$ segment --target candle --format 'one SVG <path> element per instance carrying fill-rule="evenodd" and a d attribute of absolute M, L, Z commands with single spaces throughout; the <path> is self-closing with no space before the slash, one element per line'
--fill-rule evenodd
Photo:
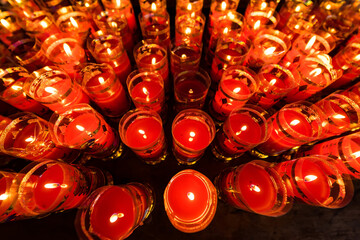
<path fill-rule="evenodd" d="M 299 76 L 293 74 L 299 73 L 295 71 L 293 73 L 288 69 L 280 65 L 276 64 L 268 64 L 263 66 L 260 70 L 258 74 L 258 82 L 259 88 L 257 92 L 253 95 L 249 101 L 251 104 L 255 104 L 260 106 L 265 109 L 268 109 L 278 102 L 282 98 L 288 94 L 292 89 L 296 87 L 296 80 Z"/>
<path fill-rule="evenodd" d="M 102 8 L 98 0 L 70 0 L 70 1 L 75 8 L 80 10 L 80 11 L 89 13 L 90 17 L 91 15 L 95 15 L 102 11 Z"/>
<path fill-rule="evenodd" d="M 260 1 L 250 1 L 246 8 L 245 15 L 246 16 L 253 12 L 259 11 L 265 11 L 269 13 L 270 14 L 274 13 L 276 9 L 278 4 L 279 4 L 280 0 L 262 0 Z"/>
<path fill-rule="evenodd" d="M 183 232 L 192 233 L 200 231 L 206 228 L 211 222 L 215 214 L 217 203 L 217 196 L 215 187 L 208 178 L 199 172 L 188 169 L 179 172 L 172 177 L 165 190 L 164 195 L 164 200 L 165 210 L 172 225 L 177 229 Z"/>
<path fill-rule="evenodd" d="M 7 218 L 11 218 L 12 216 L 17 214 L 11 208 L 11 207 L 16 199 L 17 195 L 16 191 L 14 191 L 15 187 L 12 183 L 14 178 L 15 178 L 16 173 L 14 172 L 0 171 L 0 222 L 4 222 Z"/>
<path fill-rule="evenodd" d="M 154 206 L 154 194 L 148 186 L 138 183 L 129 183 L 129 184 L 117 186 L 105 186 L 98 189 L 92 193 L 83 205 L 83 207 L 78 210 L 75 223 L 76 229 L 79 237 L 89 236 L 100 239 L 124 239 L 130 235 L 138 226 L 142 225 L 144 220 L 150 215 Z"/>
<path fill-rule="evenodd" d="M 87 95 L 81 90 L 80 86 L 76 83 L 69 77 L 67 73 L 60 68 L 47 66 L 43 68 L 33 72 L 26 80 L 24 84 L 24 92 L 35 100 L 50 108 L 51 110 L 59 112 L 65 111 L 66 108 L 70 107 L 79 103 L 89 103 L 89 99 Z"/>
<path fill-rule="evenodd" d="M 164 14 L 167 10 L 167 4 L 166 0 L 155 0 L 157 1 L 149 0 L 144 0 L 139 2 L 140 4 L 140 9 L 142 13 L 143 14 L 145 15 L 155 13 Z"/>
<path fill-rule="evenodd" d="M 99 31 L 89 37 L 87 42 L 87 46 L 92 55 L 95 59 L 97 63 L 106 63 L 113 67 L 114 70 L 121 83 L 125 86 L 127 77 L 131 71 L 131 64 L 128 56 L 124 48 L 120 37 L 109 34 L 105 34 L 101 31 Z"/>
<path fill-rule="evenodd" d="M 257 34 L 261 31 L 265 29 L 275 29 L 279 21 L 279 16 L 276 12 L 272 12 L 268 9 L 264 9 L 262 10 L 252 11 L 248 13 L 245 17 L 245 23 L 243 31 L 243 35 L 249 39 L 254 40 Z"/>
<path fill-rule="evenodd" d="M 144 109 L 136 109 L 128 112 L 122 117 L 119 123 L 119 130 L 120 136 L 123 142 L 130 148 L 134 151 L 136 155 L 140 157 L 145 163 L 153 165 L 159 163 L 165 159 L 167 154 L 166 150 L 167 146 L 166 147 L 164 132 L 161 118 L 156 112 Z"/>
<path fill-rule="evenodd" d="M 285 181 L 281 177 L 275 170 L 271 168 L 271 164 L 267 162 L 259 160 L 255 160 L 248 163 L 232 168 L 225 169 L 215 178 L 215 185 L 217 188 L 221 199 L 228 203 L 232 206 L 244 210 L 267 216 L 277 217 L 286 214 L 291 209 L 293 201 L 290 194 L 287 190 Z"/>
<path fill-rule="evenodd" d="M 211 103 L 209 111 L 213 117 L 220 121 L 224 121 L 226 118 L 234 108 L 243 106 L 248 100 L 258 89 L 257 82 L 257 78 L 256 73 L 249 69 L 245 67 L 241 66 L 233 66 L 226 69 L 219 84 L 218 89 L 215 94 L 215 96 Z"/>
<path fill-rule="evenodd" d="M 134 57 L 137 66 L 139 70 L 144 71 L 151 72 L 155 72 L 159 74 L 163 78 L 165 92 L 168 92 L 170 90 L 169 85 L 170 87 L 169 76 L 169 70 L 167 52 L 166 48 L 152 42 L 142 41 L 137 44 L 134 49 Z"/>
<path fill-rule="evenodd" d="M 215 136 L 215 125 L 213 121 L 210 116 L 206 113 L 200 110 L 196 109 L 187 109 L 178 113 L 173 121 L 172 126 L 173 148 L 173 153 L 175 157 L 180 164 L 191 165 L 196 163 L 203 155 L 206 149 L 211 143 Z"/>
<path fill-rule="evenodd" d="M 192 14 L 178 15 L 175 18 L 175 42 L 180 43 L 184 43 L 182 42 L 188 43 L 197 44 L 201 45 L 206 18 L 204 14 L 199 15 L 195 15 L 195 13 L 190 13 Z"/>
<path fill-rule="evenodd" d="M 41 116 L 47 113 L 49 109 L 38 102 L 34 100 L 27 96 L 24 90 L 24 82 L 28 76 L 28 72 L 24 68 L 20 67 L 8 67 L 4 66 L 4 68 L 1 68 L 0 73 L 1 86 L 0 93 L 0 99 L 5 102 L 11 105 L 20 110 L 25 111 L 32 112 L 37 114 Z"/>
<path fill-rule="evenodd" d="M 250 105 L 245 105 L 245 107 L 237 108 L 234 109 L 224 123 L 222 127 L 217 133 L 212 146 L 212 151 L 215 157 L 224 161 L 229 161 L 242 155 L 246 151 L 254 147 L 268 139 L 271 127 L 266 120 L 265 116 L 267 113 L 262 109 L 258 107 Z"/>
<path fill-rule="evenodd" d="M 336 40 L 336 43 L 339 44 L 345 40 L 349 36 L 357 29 L 353 22 L 354 20 L 350 18 L 344 16 L 347 16 L 345 15 L 340 16 L 342 17 L 335 15 L 330 15 L 326 17 L 324 21 L 321 25 L 321 29 L 327 32 L 333 36 Z"/>
<path fill-rule="evenodd" d="M 57 141 L 61 143 L 62 145 L 77 149 L 85 150 L 88 154 L 93 154 L 93 157 L 105 159 L 111 159 L 120 156 L 122 151 L 119 137 L 101 115 L 95 111 L 92 107 L 87 104 L 78 104 L 62 113 L 56 114 L 55 112 L 51 117 L 50 122 L 53 124 L 51 129 Z"/>
<path fill-rule="evenodd" d="M 180 16 L 181 15 L 194 13 L 194 15 L 201 15 L 202 13 L 203 4 L 203 0 L 177 0 L 176 3 L 176 15 Z"/>
<path fill-rule="evenodd" d="M 170 17 L 167 11 L 162 14 L 158 13 L 149 13 L 145 14 L 141 13 L 138 16 L 142 34 L 144 40 L 150 40 L 157 44 L 162 45 L 166 49 L 169 47 L 170 43 Z"/>
<path fill-rule="evenodd" d="M 194 44 L 190 43 L 190 44 L 181 43 L 183 44 L 178 44 L 174 41 L 173 40 L 170 46 L 170 58 L 171 72 L 173 77 L 174 77 L 178 74 L 184 71 L 193 70 L 198 70 L 199 68 L 201 58 L 202 50 L 202 45 Z"/>
<path fill-rule="evenodd" d="M 15 42 L 19 39 L 21 39 L 26 38 L 26 34 L 24 30 L 17 24 L 15 13 L 8 11 L 4 11 L 0 12 L 0 40 L 7 46 L 9 46 Z"/>
<path fill-rule="evenodd" d="M 285 176 L 289 178 L 290 184 L 290 188 L 294 197 L 299 200 L 311 205 L 332 208 L 338 208 L 343 207 L 349 203 L 353 195 L 353 186 L 349 177 L 345 175 L 340 174 L 333 161 L 325 156 L 308 156 L 277 164 L 275 168 L 281 176 Z"/>
<path fill-rule="evenodd" d="M 82 79 L 78 80 L 87 94 L 97 105 L 101 109 L 103 114 L 110 117 L 119 117 L 129 110 L 130 106 L 130 102 L 127 96 L 126 92 L 118 78 L 117 78 L 113 69 L 110 65 L 106 64 L 90 64 L 82 69 L 81 73 Z"/>
<path fill-rule="evenodd" d="M 14 115 L 12 115 L 10 121 L 3 132 L 0 135 L 0 149 L 3 153 L 33 161 L 43 161 L 46 159 L 50 159 L 63 161 L 71 163 L 79 157 L 79 152 L 59 145 L 51 135 L 50 130 L 48 126 L 48 122 L 40 118 L 34 114 L 28 112 Z"/>
<path fill-rule="evenodd" d="M 257 150 L 266 155 L 276 156 L 283 152 L 292 148 L 298 146 L 314 141 L 320 138 L 323 134 L 321 114 L 321 110 L 313 105 L 311 106 L 306 103 L 302 102 L 286 105 L 271 117 L 268 121 L 272 122 L 273 126 L 269 139 L 256 147 Z"/>
<path fill-rule="evenodd" d="M 175 77 L 174 82 L 175 109 L 178 112 L 185 109 L 190 108 L 195 108 L 199 109 L 203 108 L 211 82 L 210 77 L 206 71 L 201 68 L 197 70 L 185 71 L 180 73 Z"/>
<path fill-rule="evenodd" d="M 155 72 L 143 72 L 138 70 L 134 70 L 128 77 L 127 81 L 127 85 L 128 91 L 132 100 L 137 108 L 148 107 L 153 110 L 160 114 L 164 114 L 165 106 L 165 101 L 164 84 L 163 80 L 160 75 Z"/>
<path fill-rule="evenodd" d="M 296 13 L 301 13 L 305 15 L 306 16 L 310 13 L 313 8 L 315 4 L 315 2 L 311 0 L 312 1 L 306 1 L 292 0 L 290 1 L 286 1 L 281 7 L 279 11 L 279 15 L 280 19 L 277 25 L 276 24 L 277 29 L 281 30 L 286 24 L 291 16 Z"/>

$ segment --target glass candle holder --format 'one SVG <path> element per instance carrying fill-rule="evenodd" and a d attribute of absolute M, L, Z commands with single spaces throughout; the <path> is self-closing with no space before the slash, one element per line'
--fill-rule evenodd
<path fill-rule="evenodd" d="M 142 108 L 131 110 L 124 115 L 121 119 L 119 123 L 119 131 L 122 142 L 126 145 L 140 158 L 146 163 L 152 165 L 157 164 L 166 159 L 167 153 L 167 146 L 165 140 L 164 132 L 161 117 L 157 113 L 151 110 Z"/>
<path fill-rule="evenodd" d="M 45 41 L 46 39 L 47 38 L 53 34 L 59 33 L 61 32 L 55 23 L 55 21 L 52 15 L 45 11 L 35 11 L 25 17 L 19 17 L 18 20 L 20 26 L 25 30 L 28 35 L 34 38 L 35 38 L 41 42 Z"/>
<path fill-rule="evenodd" d="M 62 146 L 51 136 L 48 122 L 32 113 L 26 112 L 21 113 L 10 116 L 11 122 L 5 127 L 3 132 L 0 135 L 0 151 L 9 155 L 33 161 L 44 161 L 49 159 L 62 161 L 70 163 L 76 160 L 79 155 L 79 151 L 67 148 Z"/>
<path fill-rule="evenodd" d="M 199 68 L 202 52 L 202 45 L 194 44 L 191 43 L 189 44 L 184 43 L 178 44 L 174 41 L 173 40 L 170 46 L 170 67 L 173 78 L 174 77 L 178 74 L 184 71 L 198 70 Z"/>
<path fill-rule="evenodd" d="M 328 208 L 340 208 L 346 206 L 352 199 L 354 192 L 352 181 L 348 175 L 341 175 L 334 162 L 334 160 L 326 156 L 309 156 L 283 162 L 275 165 L 274 168 L 280 175 L 289 180 L 289 189 L 292 189 L 292 194 L 295 199 L 311 205 Z"/>
<path fill-rule="evenodd" d="M 172 123 L 173 152 L 174 156 L 179 164 L 192 165 L 196 163 L 204 154 L 206 149 L 210 144 L 214 138 L 216 133 L 215 125 L 212 119 L 208 114 L 201 110 L 197 109 L 187 109 L 178 113 Z"/>
<path fill-rule="evenodd" d="M 250 40 L 254 40 L 257 34 L 261 31 L 267 29 L 275 29 L 279 21 L 279 15 L 275 12 L 271 11 L 270 12 L 268 8 L 263 10 L 253 11 L 248 14 L 245 18 L 245 22 L 244 26 L 243 35 L 250 39 Z"/>
<path fill-rule="evenodd" d="M 258 83 L 259 87 L 257 92 L 250 98 L 249 103 L 258 105 L 265 109 L 269 109 L 290 92 L 294 88 L 297 86 L 296 81 L 297 75 L 293 76 L 298 72 L 292 72 L 288 69 L 280 65 L 276 64 L 265 64 L 260 70 L 258 74 Z"/>
<path fill-rule="evenodd" d="M 166 48 L 163 47 L 150 41 L 150 42 L 146 41 L 142 41 L 135 46 L 133 55 L 137 66 L 140 71 L 151 72 L 155 72 L 159 74 L 162 78 L 164 83 L 165 92 L 168 92 L 170 89 L 169 74 L 169 70 L 167 52 Z"/>
<path fill-rule="evenodd" d="M 143 15 L 155 13 L 164 14 L 167 10 L 167 4 L 166 0 L 155 0 L 157 1 L 149 0 L 143 0 L 139 2 L 141 12 Z"/>
<path fill-rule="evenodd" d="M 15 189 L 18 188 L 14 186 L 13 181 L 16 175 L 16 172 L 4 171 L 0 171 L 0 187 L 1 185 L 0 194 L 1 198 L 0 205 L 0 221 L 1 223 L 5 221 L 12 216 L 17 215 L 18 215 L 12 208 L 13 205 L 17 198 L 17 193 Z"/>
<path fill-rule="evenodd" d="M 35 100 L 51 109 L 56 112 L 62 112 L 67 108 L 71 106 L 75 105 L 79 103 L 89 103 L 89 97 L 84 93 L 79 85 L 71 79 L 67 73 L 61 69 L 53 66 L 53 67 L 47 66 L 43 68 L 33 72 L 24 82 L 24 90 L 26 94 Z"/>
<path fill-rule="evenodd" d="M 360 178 L 360 157 L 359 153 L 360 149 L 360 137 L 359 133 L 354 133 L 348 135 L 325 141 L 306 147 L 298 149 L 294 157 L 295 158 L 299 158 L 303 157 L 319 155 L 328 156 L 337 160 L 335 162 L 338 169 L 342 175 L 347 174 L 356 179 Z"/>
<path fill-rule="evenodd" d="M 331 52 L 335 48 L 336 44 L 335 39 L 332 35 L 326 32 L 322 31 L 318 31 L 317 34 L 309 32 L 303 32 L 300 36 L 296 38 L 292 45 L 292 48 L 289 50 L 281 61 L 280 64 L 289 68 L 299 64 L 309 55 L 317 53 L 323 53 L 327 54 Z"/>
<path fill-rule="evenodd" d="M 339 13 L 341 8 L 343 8 L 345 5 L 346 1 L 342 0 L 325 0 L 327 1 L 322 1 L 314 7 L 311 13 L 311 14 L 315 15 L 318 20 L 318 21 L 322 23 L 326 18 L 327 16 L 331 15 L 335 15 Z"/>
<path fill-rule="evenodd" d="M 351 99 L 343 94 L 333 93 L 322 99 L 314 104 L 322 110 L 324 120 L 323 127 L 326 130 L 321 138 L 326 138 L 334 136 L 339 135 L 346 132 L 360 127 L 360 106 Z"/>
<path fill-rule="evenodd" d="M 321 29 L 329 33 L 336 39 L 336 43 L 338 44 L 342 42 L 356 30 L 356 26 L 353 23 L 352 19 L 349 19 L 342 16 L 341 17 L 336 15 L 330 15 L 325 18 L 325 19 L 321 26 Z"/>
<path fill-rule="evenodd" d="M 290 149 L 319 139 L 324 134 L 322 125 L 321 110 L 315 106 L 305 102 L 299 102 L 286 105 L 271 117 L 268 121 L 272 123 L 273 127 L 269 139 L 265 142 L 257 146 L 255 150 L 266 156 L 276 156 Z"/>
<path fill-rule="evenodd" d="M 291 210 L 293 203 L 293 199 L 286 186 L 286 181 L 271 167 L 271 163 L 260 160 L 253 160 L 251 162 L 223 170 L 215 179 L 215 185 L 219 194 L 219 198 L 234 207 L 243 210 L 266 216 L 277 217 L 284 215 Z"/>
<path fill-rule="evenodd" d="M 154 207 L 154 201 L 155 195 L 149 186 L 139 183 L 132 182 L 124 185 L 114 186 L 104 186 L 94 191 L 79 208 L 76 216 L 75 227 L 79 238 L 98 239 L 125 239 L 138 227 L 142 225 L 144 221 L 148 218 Z"/>
<path fill-rule="evenodd" d="M 164 83 L 161 76 L 155 72 L 144 72 L 137 70 L 135 70 L 129 74 L 127 81 L 127 88 L 130 96 L 136 108 L 142 108 L 147 107 L 161 115 L 165 114 L 165 100 Z"/>
<path fill-rule="evenodd" d="M 70 1 L 74 7 L 82 12 L 93 14 L 97 14 L 102 11 L 102 7 L 99 2 L 98 0 L 70 0 Z"/>
<path fill-rule="evenodd" d="M 19 64 L 25 68 L 30 72 L 37 70 L 46 66 L 51 65 L 51 63 L 45 55 L 41 50 L 41 46 L 39 45 L 39 41 L 33 38 L 25 38 L 27 39 L 22 39 L 17 41 L 13 44 L 9 46 L 9 49 L 13 57 Z"/>
<path fill-rule="evenodd" d="M 15 42 L 19 39 L 21 39 L 26 38 L 26 34 L 25 32 L 17 22 L 15 13 L 8 11 L 4 11 L 0 12 L 0 40 L 7 46 L 9 46 Z"/>
<path fill-rule="evenodd" d="M 131 71 L 131 64 L 128 56 L 123 46 L 121 38 L 117 36 L 105 33 L 98 31 L 90 36 L 87 41 L 87 47 L 91 54 L 95 59 L 97 63 L 106 63 L 110 65 L 114 70 L 117 76 L 121 83 L 125 86 L 127 77 Z"/>
<path fill-rule="evenodd" d="M 211 84 L 211 79 L 207 72 L 204 69 L 200 68 L 197 70 L 183 71 L 177 75 L 174 79 L 174 87 L 175 107 L 175 111 L 178 112 L 185 109 L 191 108 L 202 109 L 205 103 L 206 97 Z"/>
<path fill-rule="evenodd" d="M 266 117 L 267 113 L 262 109 L 253 105 L 246 105 L 243 107 L 234 109 L 227 118 L 223 125 L 217 132 L 211 148 L 214 156 L 218 159 L 227 162 L 239 157 L 249 150 L 264 142 L 269 138 L 272 126 L 272 123 L 267 121 Z"/>
<path fill-rule="evenodd" d="M 54 34 L 49 37 L 43 42 L 41 46 L 42 50 L 47 58 L 55 65 L 62 68 L 64 70 L 74 79 L 75 74 L 81 64 L 86 62 L 85 50 L 82 48 L 81 43 L 78 39 L 77 36 L 70 33 L 63 33 L 59 34 Z"/>
<path fill-rule="evenodd" d="M 130 29 L 133 34 L 136 34 L 138 29 L 135 15 L 131 0 L 120 0 L 122 1 L 116 0 L 103 0 L 100 2 L 102 2 L 106 10 L 113 10 L 119 13 L 117 14 L 119 15 L 123 15 L 126 17 L 128 25 Z"/>
<path fill-rule="evenodd" d="M 255 0 L 250 0 L 249 4 L 248 4 L 245 12 L 245 16 L 246 16 L 252 12 L 259 11 L 263 11 L 265 10 L 270 13 L 274 13 L 276 9 L 278 4 L 279 4 L 280 0 L 263 0 L 259 1 Z"/>
<path fill-rule="evenodd" d="M 79 206 L 93 190 L 107 184 L 112 184 L 112 179 L 110 175 L 106 175 L 101 170 L 94 167 L 86 167 L 78 165 L 72 165 L 52 160 L 42 162 L 29 164 L 19 172 L 14 180 L 15 184 L 19 184 L 18 191 L 18 197 L 13 209 L 22 215 L 30 217 L 37 217 L 45 215 L 51 212 L 60 211 L 75 208 Z"/>
<path fill-rule="evenodd" d="M 51 132 L 59 143 L 64 146 L 85 151 L 87 154 L 91 154 L 92 157 L 99 158 L 103 160 L 113 159 L 119 157 L 122 152 L 122 146 L 120 142 L 120 138 L 115 130 L 107 123 L 102 115 L 97 112 L 88 104 L 78 104 L 59 114 L 54 113 L 50 118 L 51 128 Z"/>
<path fill-rule="evenodd" d="M 334 69 L 329 55 L 322 53 L 315 53 L 315 54 L 307 56 L 298 66 L 294 65 L 291 71 L 296 72 L 293 74 L 297 76 L 296 71 L 298 71 L 300 77 L 296 79 L 297 87 L 290 91 L 285 98 L 285 101 L 289 103 L 306 99 L 323 89 L 340 77 L 341 71 Z"/>
<path fill-rule="evenodd" d="M 153 42 L 163 46 L 167 49 L 169 47 L 170 43 L 170 18 L 169 14 L 166 12 L 162 14 L 160 13 L 148 13 L 146 14 L 140 13 L 138 17 L 141 29 L 143 39 L 146 40 L 152 40 Z"/>
<path fill-rule="evenodd" d="M 164 206 L 169 219 L 173 226 L 180 231 L 187 233 L 195 233 L 204 230 L 211 222 L 215 214 L 217 206 L 217 195 L 216 190 L 213 184 L 206 176 L 199 172 L 191 169 L 186 169 L 175 174 L 171 179 L 165 189 L 164 194 Z"/>
<path fill-rule="evenodd" d="M 11 11 L 15 12 L 16 14 L 17 15 L 21 17 L 25 17 L 25 18 L 30 15 L 35 11 L 37 11 L 41 10 L 41 9 L 37 2 L 33 0 L 17 0 L 19 1 L 13 0 L 9 0 L 8 3 L 9 4 L 10 4 L 12 8 Z"/>
<path fill-rule="evenodd" d="M 175 18 L 175 42 L 180 44 L 180 43 L 195 44 L 193 43 L 200 45 L 202 44 L 202 40 L 206 18 L 204 14 L 198 15 L 196 15 L 193 13 L 190 14 L 178 15 Z"/>
<path fill-rule="evenodd" d="M 59 10 L 64 7 L 68 7 L 70 4 L 70 2 L 66 0 L 37 0 L 35 1 L 39 4 L 40 8 L 54 15 L 58 14 L 58 10 Z"/>
<path fill-rule="evenodd" d="M 255 39 L 254 39 L 252 47 L 250 49 L 246 59 L 244 65 L 256 69 L 261 68 L 265 64 L 272 64 L 270 63 L 276 64 L 285 56 L 286 52 L 290 49 L 291 43 L 285 34 L 277 30 L 272 29 L 268 29 L 262 31 L 258 33 Z"/>
<path fill-rule="evenodd" d="M 294 14 L 299 13 L 304 13 L 302 14 L 307 15 L 312 11 L 313 7 L 314 9 L 315 1 L 309 0 L 311 1 L 293 0 L 286 0 L 279 10 L 279 15 L 280 19 L 278 24 L 277 25 L 277 29 L 281 30 L 286 24 L 290 17 Z"/>
<path fill-rule="evenodd" d="M 224 36 L 218 40 L 214 58 L 212 62 L 211 71 L 210 69 L 210 74 L 212 81 L 215 86 L 219 83 L 225 70 L 230 67 L 236 65 L 240 66 L 243 64 L 251 46 L 251 42 L 247 39 L 237 35 L 235 36 Z"/>
<path fill-rule="evenodd" d="M 238 107 L 242 107 L 251 97 L 258 89 L 258 79 L 256 73 L 250 69 L 242 66 L 233 66 L 226 69 L 219 84 L 218 89 L 215 94 L 214 98 L 210 103 L 209 109 L 210 113 L 213 117 L 219 121 L 224 121 L 229 114 L 234 109 Z"/>
<path fill-rule="evenodd" d="M 0 99 L 5 102 L 20 110 L 25 111 L 32 112 L 41 116 L 48 113 L 49 109 L 33 99 L 26 95 L 24 88 L 24 83 L 29 74 L 25 68 L 13 66 L 4 66 L 4 68 L 0 68 Z"/>
<path fill-rule="evenodd" d="M 76 81 L 82 86 L 82 88 L 85 92 L 91 99 L 101 110 L 103 114 L 109 117 L 119 117 L 121 116 L 130 109 L 130 102 L 126 92 L 120 81 L 117 77 L 113 69 L 110 65 L 106 64 L 87 64 L 81 71 L 81 78 Z"/>
<path fill-rule="evenodd" d="M 194 15 L 200 15 L 202 14 L 203 4 L 203 0 L 177 0 L 176 3 L 176 15 L 182 15 L 194 13 Z"/>

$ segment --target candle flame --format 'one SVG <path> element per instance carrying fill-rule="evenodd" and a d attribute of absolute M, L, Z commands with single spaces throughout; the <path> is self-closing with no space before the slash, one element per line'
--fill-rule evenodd
<path fill-rule="evenodd" d="M 194 93 L 192 89 L 189 89 L 188 93 L 189 91 L 189 94 L 193 94 Z"/>
<path fill-rule="evenodd" d="M 265 51 L 264 49 L 264 54 L 266 55 L 270 55 L 274 53 L 276 49 L 276 47 L 271 47 L 267 48 Z"/>
<path fill-rule="evenodd" d="M 308 175 L 304 177 L 305 182 L 309 182 L 313 181 L 317 179 L 317 176 L 313 175 Z"/>
<path fill-rule="evenodd" d="M 121 6 L 121 0 L 116 0 L 116 4 L 118 8 L 119 7 Z"/>
<path fill-rule="evenodd" d="M 351 154 L 354 158 L 356 158 L 360 157 L 360 151 L 358 151 Z"/>
<path fill-rule="evenodd" d="M 156 12 L 157 8 L 155 3 L 154 1 L 151 5 L 151 10 L 154 12 Z"/>
<path fill-rule="evenodd" d="M 191 3 L 188 3 L 187 8 L 188 11 L 191 11 L 192 10 L 192 6 Z"/>
<path fill-rule="evenodd" d="M 143 87 L 142 90 L 144 94 L 149 95 L 149 93 L 146 87 Z"/>
<path fill-rule="evenodd" d="M 86 129 L 84 127 L 80 125 L 76 125 L 76 127 L 79 131 L 83 131 Z"/>
<path fill-rule="evenodd" d="M 262 21 L 258 20 L 255 22 L 253 29 L 254 27 L 254 30 L 256 30 L 260 28 L 261 22 Z"/>
<path fill-rule="evenodd" d="M 6 28 L 9 28 L 10 27 L 10 23 L 4 19 L 1 19 L 0 21 L 2 25 Z"/>
<path fill-rule="evenodd" d="M 113 223 L 115 222 L 120 218 L 124 217 L 124 214 L 122 213 L 116 213 L 112 214 L 109 220 L 112 224 Z"/>
<path fill-rule="evenodd" d="M 226 2 L 224 0 L 221 4 L 221 10 L 224 11 L 226 10 L 227 6 Z"/>
<path fill-rule="evenodd" d="M 185 33 L 186 34 L 188 35 L 191 34 L 191 28 L 186 28 Z"/>
<path fill-rule="evenodd" d="M 25 139 L 25 142 L 32 142 L 36 139 L 32 137 L 27 137 L 29 138 Z"/>
<path fill-rule="evenodd" d="M 316 36 L 315 36 L 311 37 L 311 38 L 307 44 L 305 48 L 305 50 L 307 50 L 311 49 L 314 44 L 316 40 Z"/>
<path fill-rule="evenodd" d="M 194 193 L 190 192 L 188 192 L 187 195 L 188 199 L 192 201 L 196 198 L 195 197 Z"/>
<path fill-rule="evenodd" d="M 328 4 L 324 7 L 328 10 L 331 10 L 331 4 Z"/>
<path fill-rule="evenodd" d="M 115 22 L 111 22 L 110 24 L 113 29 L 116 29 L 117 27 L 117 23 Z"/>
<path fill-rule="evenodd" d="M 241 90 L 241 88 L 239 87 L 235 87 L 237 88 L 233 89 L 234 94 L 235 93 L 239 93 Z"/>
<path fill-rule="evenodd" d="M 70 21 L 72 25 L 76 28 L 79 28 L 79 26 L 75 19 L 72 17 L 70 17 Z"/>
<path fill-rule="evenodd" d="M 15 85 L 11 86 L 12 89 L 16 91 L 18 91 L 22 89 L 22 87 L 20 86 Z"/>
<path fill-rule="evenodd" d="M 156 58 L 154 56 L 151 61 L 154 66 L 156 63 Z"/>
<path fill-rule="evenodd" d="M 63 188 L 67 188 L 69 186 L 66 184 L 52 183 L 48 183 L 44 185 L 45 188 L 50 189 L 54 189 L 59 187 Z"/>
<path fill-rule="evenodd" d="M 247 125 L 243 125 L 240 130 L 241 131 L 239 131 L 234 134 L 239 135 L 240 135 L 242 131 L 246 131 L 247 129 Z"/>
<path fill-rule="evenodd" d="M 195 135 L 195 132 L 192 131 L 188 134 L 192 137 L 195 137 L 196 133 Z"/>
<path fill-rule="evenodd" d="M 297 119 L 296 119 L 290 122 L 291 127 L 292 126 L 295 126 L 301 122 Z"/>
<path fill-rule="evenodd" d="M 260 192 L 261 190 L 258 186 L 254 184 L 250 184 L 249 189 L 251 190 L 249 191 Z"/>
<path fill-rule="evenodd" d="M 63 46 L 65 52 L 70 58 L 72 55 L 72 53 L 70 48 L 68 44 L 64 43 Z"/>
<path fill-rule="evenodd" d="M 39 24 L 44 28 L 46 28 L 50 25 L 45 21 L 40 21 L 40 23 Z"/>
<path fill-rule="evenodd" d="M 360 60 L 360 54 L 357 55 L 352 59 L 357 62 L 358 61 Z"/>
<path fill-rule="evenodd" d="M 58 90 L 52 87 L 45 87 L 45 89 L 44 90 L 49 93 L 53 94 L 57 94 L 58 91 L 56 91 Z"/>
<path fill-rule="evenodd" d="M 337 114 L 333 116 L 333 118 L 338 119 L 343 119 L 347 118 L 343 115 L 341 114 Z"/>
<path fill-rule="evenodd" d="M 309 74 L 314 77 L 315 77 L 321 74 L 322 73 L 322 69 L 320 68 L 316 68 L 309 73 Z"/>
<path fill-rule="evenodd" d="M 4 193 L 0 195 L 0 200 L 5 200 L 10 196 L 6 193 Z"/>
<path fill-rule="evenodd" d="M 181 57 L 183 59 L 185 59 L 187 57 L 186 54 L 182 54 Z"/>
<path fill-rule="evenodd" d="M 137 131 L 144 136 L 141 136 L 145 139 L 147 139 L 147 137 L 144 130 L 140 129 Z"/>
<path fill-rule="evenodd" d="M 85 5 L 86 8 L 90 7 L 90 4 L 86 2 Z"/>
<path fill-rule="evenodd" d="M 271 85 L 275 85 L 277 81 L 276 79 L 272 79 L 269 83 Z"/>
<path fill-rule="evenodd" d="M 226 58 L 229 62 L 231 60 L 231 56 L 229 55 L 227 55 Z"/>
<path fill-rule="evenodd" d="M 225 27 L 223 31 L 223 34 L 228 34 L 229 30 L 228 27 Z"/>
<path fill-rule="evenodd" d="M 110 48 L 105 49 L 107 50 L 108 55 L 111 55 L 112 51 Z"/>
<path fill-rule="evenodd" d="M 296 12 L 300 12 L 301 10 L 301 8 L 299 4 L 298 6 L 295 6 L 297 7 L 293 10 Z"/>
<path fill-rule="evenodd" d="M 236 19 L 235 18 L 235 15 L 231 12 L 228 12 L 227 16 L 232 20 Z"/>
<path fill-rule="evenodd" d="M 100 84 L 103 84 L 105 81 L 106 80 L 102 77 L 99 77 L 98 79 Z"/>

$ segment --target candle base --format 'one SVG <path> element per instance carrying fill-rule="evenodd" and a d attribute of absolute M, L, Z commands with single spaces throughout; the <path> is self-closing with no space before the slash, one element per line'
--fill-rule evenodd
<path fill-rule="evenodd" d="M 211 146 L 211 150 L 212 154 L 216 157 L 216 159 L 225 163 L 228 163 L 233 160 L 242 156 L 245 152 L 246 151 L 239 153 L 231 154 L 227 153 L 221 149 L 222 148 L 215 143 L 214 142 Z"/>
<path fill-rule="evenodd" d="M 156 165 L 162 162 L 166 159 L 168 155 L 168 151 L 166 149 L 161 155 L 155 158 L 143 158 L 139 157 L 143 162 L 149 165 Z"/>
<path fill-rule="evenodd" d="M 249 151 L 251 155 L 256 157 L 259 158 L 264 159 L 270 157 L 270 155 L 263 153 L 256 149 L 252 149 Z"/>

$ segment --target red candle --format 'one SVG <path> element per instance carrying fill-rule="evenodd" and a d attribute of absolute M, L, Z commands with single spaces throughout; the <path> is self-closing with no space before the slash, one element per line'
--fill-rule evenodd
<path fill-rule="evenodd" d="M 202 40 L 206 17 L 202 14 L 196 15 L 193 13 L 187 13 L 189 14 L 177 15 L 175 18 L 175 42 L 180 43 L 193 43 L 201 45 L 202 44 Z"/>
<path fill-rule="evenodd" d="M 171 48 L 170 54 L 171 54 L 170 60 L 171 66 L 171 72 L 174 77 L 178 74 L 184 71 L 194 70 L 198 70 L 200 62 L 201 56 L 202 47 L 199 45 L 194 44 L 193 46 L 192 44 L 186 45 L 184 44 L 176 45 L 176 43 L 172 43 Z"/>
<path fill-rule="evenodd" d="M 167 186 L 164 193 L 164 199 L 165 209 L 171 222 L 175 228 L 181 231 L 190 233 L 200 231 L 206 228 L 212 220 L 215 214 L 217 203 L 216 189 L 208 178 L 202 174 L 194 170 L 183 170 L 175 175 L 170 181 Z"/>
<path fill-rule="evenodd" d="M 165 47 L 166 50 L 170 44 L 170 23 L 169 19 L 170 19 L 169 15 L 167 11 L 166 11 L 162 13 L 157 12 L 149 13 L 144 13 L 146 14 L 140 13 L 139 16 L 139 20 L 141 28 L 142 35 L 144 40 L 150 40 L 154 43 L 158 44 Z"/>
<path fill-rule="evenodd" d="M 3 222 L 7 217 L 11 217 L 14 213 L 12 209 L 10 209 L 11 206 L 15 200 L 17 195 L 15 191 L 11 191 L 12 184 L 13 180 L 15 177 L 16 173 L 1 171 L 0 174 L 0 222 Z"/>

